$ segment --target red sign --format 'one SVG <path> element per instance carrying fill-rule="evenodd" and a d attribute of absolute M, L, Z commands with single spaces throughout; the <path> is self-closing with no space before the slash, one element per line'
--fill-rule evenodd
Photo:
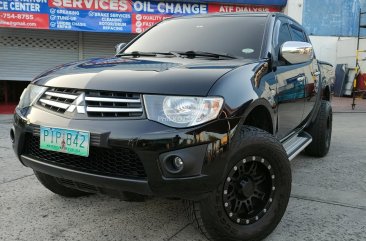
<path fill-rule="evenodd" d="M 132 14 L 132 32 L 135 33 L 139 33 L 143 32 L 152 26 L 162 21 L 163 20 L 171 17 L 171 15 L 167 15 L 147 14 Z"/>
<path fill-rule="evenodd" d="M 0 12 L 0 27 L 19 28 L 43 29 L 49 29 L 49 15 L 47 14 L 24 13 L 13 12 Z"/>
<path fill-rule="evenodd" d="M 87 10 L 108 11 L 128 12 L 132 12 L 132 7 L 131 0 L 80 0 L 76 1 L 66 0 L 50 0 L 49 2 L 49 6 L 58 8 L 77 9 Z"/>
<path fill-rule="evenodd" d="M 209 4 L 208 7 L 208 12 L 211 13 L 221 13 L 240 12 L 279 12 L 281 9 L 277 7 L 267 6 L 263 6 L 243 5 L 237 5 L 217 4 Z"/>

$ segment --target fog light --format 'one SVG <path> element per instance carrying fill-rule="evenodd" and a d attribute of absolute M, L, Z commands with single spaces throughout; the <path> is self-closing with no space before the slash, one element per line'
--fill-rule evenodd
<path fill-rule="evenodd" d="M 165 169 L 169 172 L 174 174 L 179 173 L 183 170 L 184 162 L 182 158 L 178 156 L 174 155 L 170 155 L 172 156 L 168 156 L 164 159 Z"/>
<path fill-rule="evenodd" d="M 179 170 L 183 169 L 183 165 L 184 165 L 183 161 L 180 157 L 176 156 L 174 159 L 174 163 L 173 161 L 174 167 L 178 170 Z"/>

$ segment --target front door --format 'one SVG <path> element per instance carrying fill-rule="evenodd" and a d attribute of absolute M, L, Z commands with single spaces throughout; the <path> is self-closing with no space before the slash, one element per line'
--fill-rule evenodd
<path fill-rule="evenodd" d="M 306 77 L 305 90 L 305 103 L 304 110 L 303 119 L 306 119 L 314 108 L 319 87 L 319 78 L 320 72 L 317 60 L 314 58 L 311 62 L 307 64 L 306 68 L 304 68 L 304 73 Z M 293 41 L 310 42 L 309 38 L 307 36 L 301 27 L 294 23 L 290 23 L 290 29 Z"/>
<path fill-rule="evenodd" d="M 290 26 L 287 18 L 280 17 L 275 25 L 274 32 L 273 44 L 275 47 L 275 55 L 278 56 L 279 64 L 275 72 L 277 83 L 277 92 L 276 99 L 278 115 L 278 119 L 277 136 L 280 140 L 292 132 L 302 121 L 305 103 L 304 99 L 305 95 L 306 72 L 305 70 L 308 64 L 299 64 L 291 65 L 286 63 L 280 59 L 280 49 L 283 43 L 294 40 L 290 31 Z"/>
<path fill-rule="evenodd" d="M 281 139 L 291 133 L 292 130 L 299 126 L 302 121 L 303 117 L 305 102 L 305 92 L 306 76 L 304 71 L 308 64 L 302 64 L 298 65 L 283 66 L 278 67 L 276 72 L 277 84 L 277 99 L 276 97 L 278 108 L 278 128 L 277 137 Z"/>

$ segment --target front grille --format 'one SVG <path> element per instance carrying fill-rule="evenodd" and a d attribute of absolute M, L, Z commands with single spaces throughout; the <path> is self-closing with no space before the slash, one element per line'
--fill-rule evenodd
<path fill-rule="evenodd" d="M 141 117 L 143 114 L 143 109 L 141 99 L 139 94 L 127 93 L 120 92 L 100 91 L 86 91 L 85 94 L 86 111 L 90 117 Z"/>
<path fill-rule="evenodd" d="M 75 111 L 80 114 L 86 114 L 90 117 L 110 117 L 133 118 L 142 118 L 144 113 L 140 94 L 110 91 L 88 90 L 81 90 L 61 88 L 50 88 L 39 99 L 38 104 L 49 110 L 62 114 L 72 115 Z"/>
<path fill-rule="evenodd" d="M 81 93 L 80 91 L 74 89 L 58 88 L 50 88 L 42 95 L 38 102 L 38 104 L 50 110 L 63 114 L 78 97 Z"/>
<path fill-rule="evenodd" d="M 145 179 L 146 175 L 143 165 L 141 161 L 135 152 L 127 148 L 104 148 L 92 146 L 90 148 L 90 152 L 88 157 L 83 157 L 64 153 L 45 150 L 39 148 L 40 144 L 38 136 L 34 136 L 31 134 L 26 134 L 25 143 L 23 154 L 37 159 L 43 162 L 70 169 L 90 173 L 106 176 L 130 178 Z"/>

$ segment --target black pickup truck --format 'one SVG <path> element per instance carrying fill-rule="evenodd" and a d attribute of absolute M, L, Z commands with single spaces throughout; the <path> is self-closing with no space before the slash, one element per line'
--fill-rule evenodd
<path fill-rule="evenodd" d="M 323 64 L 316 59 L 311 43 L 303 28 L 291 18 L 279 13 L 237 13 L 182 17 L 163 21 L 137 37 L 129 43 L 116 45 L 117 53 L 114 58 L 98 58 L 59 66 L 37 76 L 24 91 L 14 117 L 14 125 L 10 132 L 14 150 L 21 163 L 33 169 L 40 182 L 51 191 L 62 196 L 75 197 L 97 193 L 120 196 L 127 200 L 143 200 L 147 195 L 183 199 L 188 213 L 206 237 L 213 240 L 261 240 L 272 232 L 282 218 L 287 206 L 291 190 L 291 160 L 302 151 L 313 156 L 322 157 L 328 153 L 332 128 L 329 77 L 322 73 Z"/>

